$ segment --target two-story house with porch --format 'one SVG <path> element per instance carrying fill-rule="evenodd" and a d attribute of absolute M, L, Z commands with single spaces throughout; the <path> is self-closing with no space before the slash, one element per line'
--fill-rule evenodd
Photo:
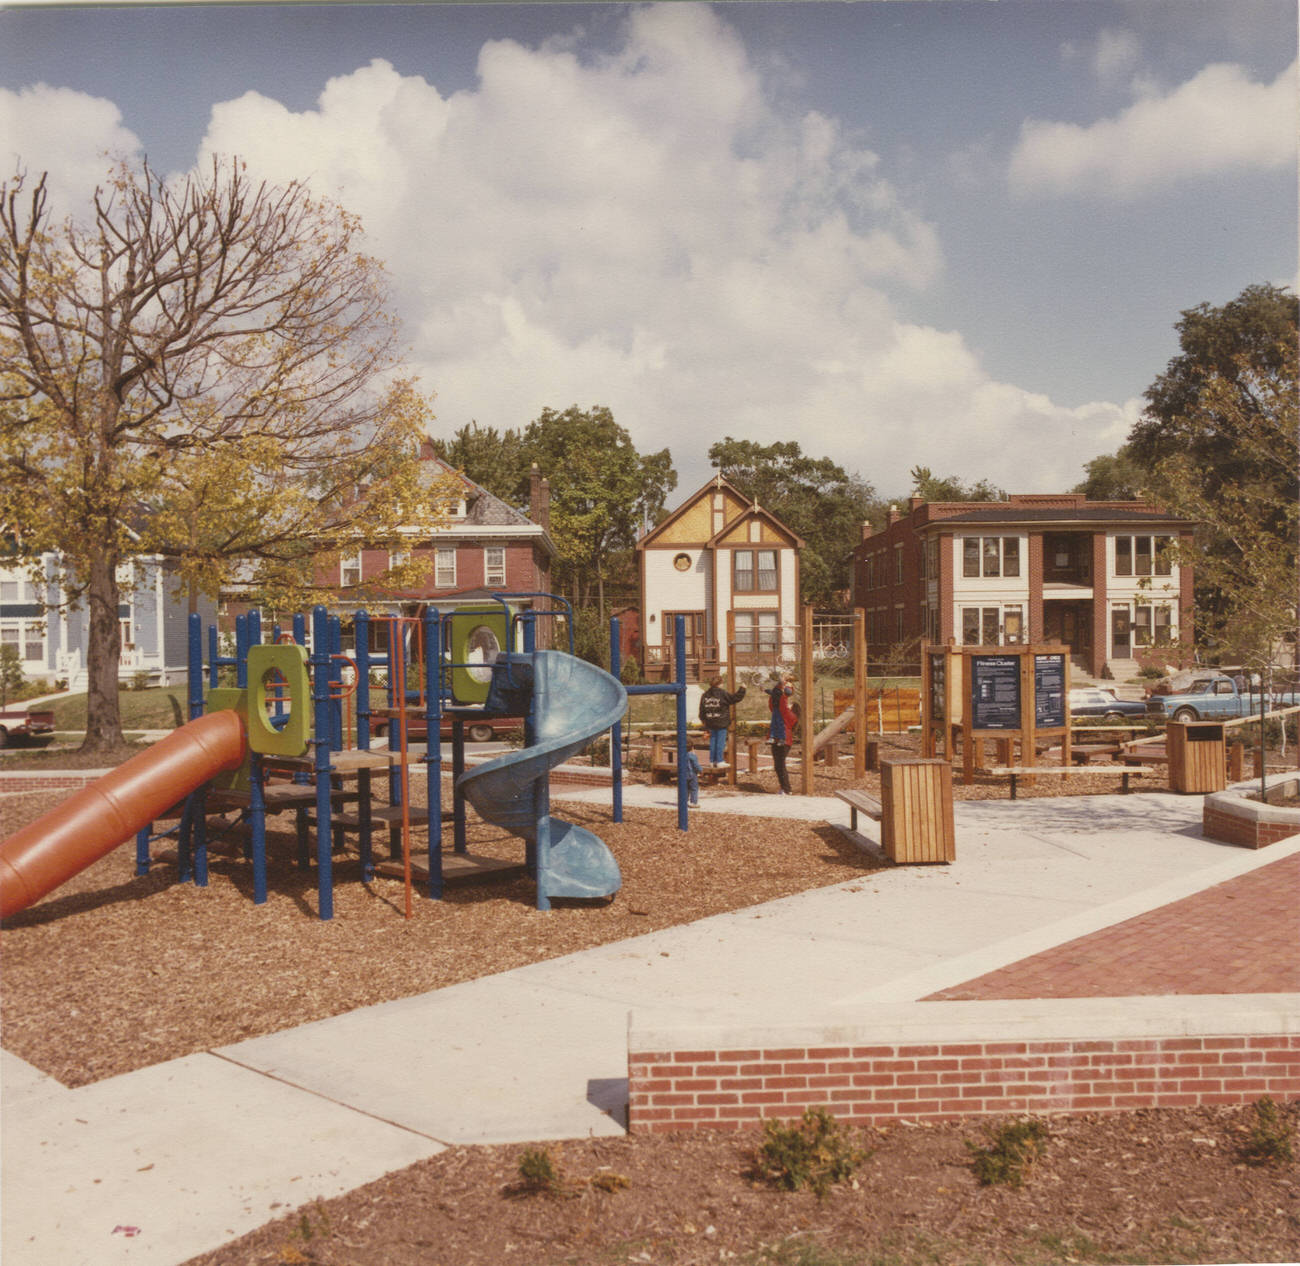
<path fill-rule="evenodd" d="M 800 538 L 771 513 L 745 497 L 720 474 L 687 499 L 637 542 L 641 596 L 640 636 L 643 671 L 650 680 L 673 675 L 673 641 L 676 616 L 684 616 L 688 680 L 704 680 L 733 662 L 739 667 L 769 668 L 792 659 L 798 621 Z M 729 626 L 735 640 L 728 646 Z"/>
<path fill-rule="evenodd" d="M 917 639 L 973 645 L 1003 645 L 1048 641 L 1068 644 L 1074 664 L 1093 677 L 1131 675 L 1138 661 L 1160 645 L 1191 640 L 1193 619 L 1193 570 L 1169 557 L 1175 542 L 1189 540 L 1196 524 L 1141 501 L 1095 502 L 1080 494 L 1021 494 L 1000 502 L 927 503 L 913 496 L 905 513 L 891 507 L 886 527 L 873 533 L 868 527 L 854 553 L 854 604 L 864 611 L 868 642 L 874 652 Z"/>
<path fill-rule="evenodd" d="M 41 557 L 38 578 L 29 566 L 0 566 L 0 643 L 14 647 L 26 678 L 50 682 L 66 681 L 71 691 L 87 689 L 87 655 L 89 640 L 89 611 L 84 603 L 77 603 L 61 556 L 48 552 Z M 121 640 L 119 678 L 129 683 L 139 679 L 153 685 L 170 685 L 187 680 L 188 617 L 192 609 L 208 622 L 214 618 L 215 604 L 201 596 L 192 597 L 167 561 L 160 556 L 138 555 L 117 570 L 122 593 L 118 610 Z"/>

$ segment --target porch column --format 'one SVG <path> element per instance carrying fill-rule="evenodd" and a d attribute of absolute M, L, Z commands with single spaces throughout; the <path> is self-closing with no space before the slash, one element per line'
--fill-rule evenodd
<path fill-rule="evenodd" d="M 1109 652 L 1110 629 L 1107 560 L 1107 535 L 1104 531 L 1092 534 L 1092 574 L 1093 584 L 1092 617 L 1093 641 L 1090 671 L 1095 678 L 1101 678 Z"/>
<path fill-rule="evenodd" d="M 1035 644 L 1045 641 L 1045 625 L 1043 603 L 1043 532 L 1031 531 L 1028 538 L 1028 641 Z"/>

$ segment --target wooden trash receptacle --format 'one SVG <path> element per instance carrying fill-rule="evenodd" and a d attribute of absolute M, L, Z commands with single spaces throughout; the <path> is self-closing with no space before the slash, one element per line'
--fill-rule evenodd
<path fill-rule="evenodd" d="M 1224 790 L 1227 785 L 1225 727 L 1221 722 L 1171 722 L 1167 725 L 1166 736 L 1170 790 L 1177 793 L 1204 794 Z"/>
<path fill-rule="evenodd" d="M 955 843 L 951 765 L 947 760 L 918 758 L 881 762 L 882 847 L 889 859 L 897 863 L 951 862 L 955 859 Z"/>

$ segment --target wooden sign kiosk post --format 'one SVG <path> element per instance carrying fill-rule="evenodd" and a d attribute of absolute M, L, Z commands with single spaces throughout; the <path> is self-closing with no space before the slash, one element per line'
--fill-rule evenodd
<path fill-rule="evenodd" d="M 960 732 L 964 785 L 970 785 L 982 760 L 983 740 L 994 739 L 998 744 L 998 760 L 1001 765 L 1013 765 L 1015 743 L 1019 744 L 1020 768 L 1036 764 L 1038 736 L 1059 738 L 1064 766 L 1070 765 L 1069 690 L 1069 651 L 1063 644 L 1019 646 L 923 646 L 923 741 L 927 755 L 934 755 L 941 734 L 944 756 L 953 761 L 955 735 Z"/>

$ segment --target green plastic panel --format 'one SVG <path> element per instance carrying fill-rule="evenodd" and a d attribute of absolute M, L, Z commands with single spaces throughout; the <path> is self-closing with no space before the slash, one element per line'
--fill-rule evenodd
<path fill-rule="evenodd" d="M 312 706 L 306 649 L 294 643 L 255 645 L 249 649 L 247 665 L 249 686 L 246 719 L 251 749 L 259 753 L 283 756 L 300 756 L 306 752 L 311 735 L 311 716 Z M 270 722 L 278 707 L 288 714 L 282 730 Z"/>
<path fill-rule="evenodd" d="M 450 671 L 452 701 L 459 706 L 481 704 L 487 699 L 491 678 L 491 665 L 498 653 L 511 649 L 508 645 L 510 614 L 504 606 L 498 603 L 458 608 L 448 616 L 447 648 L 454 666 Z"/>

